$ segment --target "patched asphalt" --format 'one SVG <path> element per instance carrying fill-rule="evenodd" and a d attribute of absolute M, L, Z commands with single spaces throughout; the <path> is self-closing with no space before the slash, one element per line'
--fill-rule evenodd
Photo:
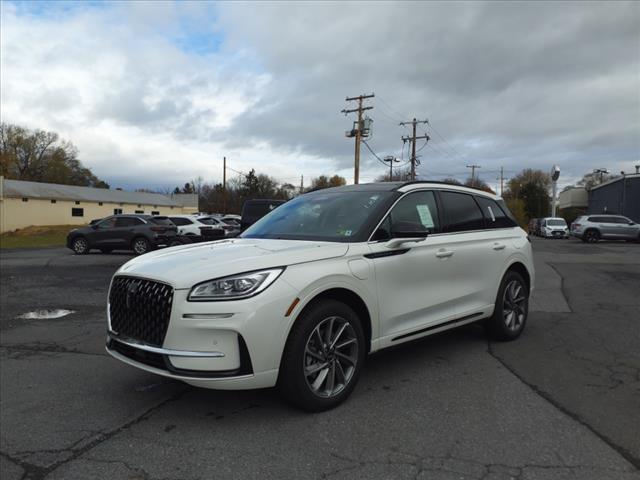
<path fill-rule="evenodd" d="M 143 372 L 116 361 L 104 353 L 106 292 L 111 274 L 130 257 L 125 254 L 76 256 L 64 248 L 0 252 L 0 479 L 66 479 L 107 478 L 150 479 L 244 478 L 455 479 L 640 479 L 640 296 L 640 245 L 620 243 L 583 244 L 577 240 L 533 240 L 539 274 L 528 327 L 518 342 L 488 343 L 481 327 L 468 326 L 372 356 L 352 397 L 336 410 L 309 415 L 283 405 L 274 389 L 225 393 L 199 389 Z M 60 308 L 76 312 L 58 319 L 24 320 L 16 317 L 32 310 Z"/>

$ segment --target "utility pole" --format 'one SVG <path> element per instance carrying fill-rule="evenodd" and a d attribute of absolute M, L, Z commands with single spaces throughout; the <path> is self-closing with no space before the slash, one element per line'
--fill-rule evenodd
<path fill-rule="evenodd" d="M 304 191 L 304 187 L 303 185 L 304 179 L 304 175 L 301 175 L 300 186 L 300 195 L 302 195 Z"/>
<path fill-rule="evenodd" d="M 501 165 L 500 172 L 500 195 L 502 198 L 503 194 L 503 190 L 504 174 L 504 170 L 502 166 Z"/>
<path fill-rule="evenodd" d="M 416 136 L 416 128 L 417 124 L 427 124 L 429 120 L 421 120 L 419 121 L 415 118 L 410 122 L 402 122 L 398 125 L 403 126 L 408 124 L 412 124 L 412 133 L 411 137 L 407 136 L 402 137 L 403 142 L 409 141 L 412 145 L 412 152 L 410 160 L 411 162 L 411 181 L 415 181 L 415 170 L 417 161 L 416 154 L 416 140 L 421 139 L 430 140 L 430 137 L 426 134 L 422 136 Z"/>
<path fill-rule="evenodd" d="M 395 162 L 399 162 L 396 157 L 392 156 L 387 156 L 383 158 L 383 161 L 388 162 L 389 162 L 390 171 L 389 176 L 389 181 L 393 181 L 393 163 Z"/>
<path fill-rule="evenodd" d="M 358 101 L 358 107 L 354 109 L 344 109 L 340 112 L 345 114 L 345 116 L 350 113 L 357 112 L 358 117 L 353 129 L 349 132 L 345 133 L 347 137 L 355 137 L 354 169 L 354 184 L 359 184 L 360 150 L 361 137 L 368 136 L 368 132 L 364 132 L 363 123 L 363 117 L 362 115 L 364 111 L 374 109 L 370 106 L 364 107 L 362 102 L 366 99 L 375 97 L 373 93 L 369 95 L 361 95 L 354 97 L 347 97 L 345 101 Z"/>
<path fill-rule="evenodd" d="M 223 213 L 226 214 L 227 212 L 227 202 L 226 181 L 226 156 L 224 156 L 223 159 Z"/>
<path fill-rule="evenodd" d="M 473 188 L 475 185 L 475 170 L 481 168 L 481 166 L 473 164 L 474 165 L 468 165 L 465 167 L 473 169 L 472 170 L 471 185 Z"/>

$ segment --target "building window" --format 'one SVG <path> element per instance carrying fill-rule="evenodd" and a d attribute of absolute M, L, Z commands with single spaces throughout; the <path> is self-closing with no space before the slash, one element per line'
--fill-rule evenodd
<path fill-rule="evenodd" d="M 52 199 L 49 201 L 53 204 L 56 204 L 57 202 L 57 200 L 53 199 Z"/>
<path fill-rule="evenodd" d="M 22 202 L 28 202 L 28 198 L 22 198 Z"/>
<path fill-rule="evenodd" d="M 84 209 L 82 208 L 72 208 L 72 216 L 75 217 L 83 217 L 84 215 Z"/>
<path fill-rule="evenodd" d="M 99 202 L 98 205 L 101 206 L 103 205 L 103 202 Z"/>
<path fill-rule="evenodd" d="M 80 205 L 80 201 L 75 201 L 75 203 L 76 205 Z"/>
<path fill-rule="evenodd" d="M 135 210 L 135 213 L 138 214 L 144 214 L 144 210 Z"/>
<path fill-rule="evenodd" d="M 139 204 L 136 206 L 140 208 L 141 206 L 141 204 Z"/>
<path fill-rule="evenodd" d="M 123 203 L 118 204 L 121 206 L 123 206 Z"/>
<path fill-rule="evenodd" d="M 154 215 L 160 215 L 160 212 L 158 211 L 152 211 L 151 214 Z"/>
<path fill-rule="evenodd" d="M 171 206 L 170 209 L 173 210 L 173 208 L 175 207 Z"/>
<path fill-rule="evenodd" d="M 115 208 L 113 211 L 114 215 L 122 214 L 123 210 L 120 208 Z"/>

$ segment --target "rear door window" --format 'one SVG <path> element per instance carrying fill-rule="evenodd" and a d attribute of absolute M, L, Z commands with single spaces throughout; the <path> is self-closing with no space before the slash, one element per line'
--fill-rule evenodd
<path fill-rule="evenodd" d="M 442 191 L 439 193 L 445 221 L 443 231 L 449 233 L 479 230 L 484 228 L 484 218 L 481 210 L 472 195 L 464 193 Z"/>
<path fill-rule="evenodd" d="M 130 227 L 143 224 L 142 220 L 139 219 L 135 217 L 119 217 L 116 221 L 116 227 Z"/>

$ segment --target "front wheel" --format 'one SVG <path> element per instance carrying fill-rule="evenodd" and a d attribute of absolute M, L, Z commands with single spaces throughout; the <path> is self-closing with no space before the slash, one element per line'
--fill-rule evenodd
<path fill-rule="evenodd" d="M 74 240 L 72 244 L 72 248 L 75 254 L 80 255 L 87 254 L 89 251 L 89 245 L 87 240 L 83 237 L 79 237 Z"/>
<path fill-rule="evenodd" d="M 508 341 L 513 340 L 520 336 L 525 326 L 528 315 L 528 308 L 529 292 L 525 282 L 521 275 L 514 271 L 508 271 L 505 275 L 500 286 L 497 297 L 493 316 L 487 320 L 486 325 L 492 338 L 503 341 Z"/>
<path fill-rule="evenodd" d="M 283 355 L 278 383 L 279 389 L 285 400 L 302 409 L 314 412 L 331 409 L 343 402 L 352 392 L 358 380 L 365 358 L 366 351 L 365 338 L 359 318 L 351 308 L 337 300 L 324 300 L 309 306 L 296 321 L 288 338 Z"/>
<path fill-rule="evenodd" d="M 140 237 L 135 239 L 132 244 L 132 248 L 135 254 L 138 255 L 142 255 L 146 253 L 150 250 L 150 243 L 144 238 Z"/>

